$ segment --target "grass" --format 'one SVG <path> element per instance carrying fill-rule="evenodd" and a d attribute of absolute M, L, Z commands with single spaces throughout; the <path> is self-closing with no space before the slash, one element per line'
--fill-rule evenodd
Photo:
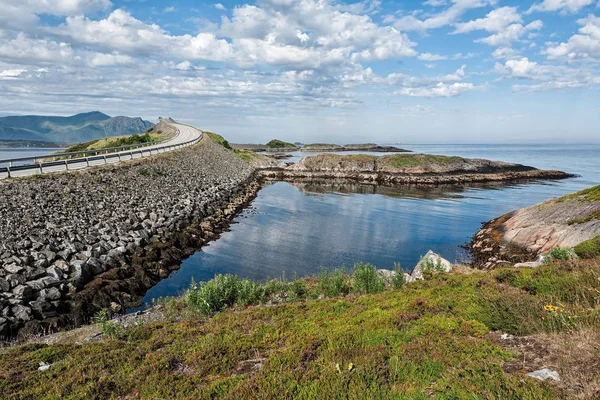
<path fill-rule="evenodd" d="M 365 263 L 356 267 L 353 276 L 334 271 L 293 282 L 272 281 L 259 285 L 230 277 L 200 285 L 192 290 L 205 290 L 219 305 L 210 308 L 210 317 L 196 309 L 197 300 L 188 300 L 190 295 L 167 301 L 170 311 L 167 320 L 124 329 L 116 339 L 78 344 L 46 345 L 37 344 L 14 347 L 0 354 L 0 390 L 3 398 L 64 398 L 77 399 L 100 398 L 214 398 L 351 399 L 506 398 L 548 399 L 561 397 L 554 387 L 525 377 L 523 373 L 504 373 L 502 364 L 516 361 L 516 354 L 502 347 L 488 332 L 496 329 L 512 334 L 549 335 L 557 343 L 579 331 L 600 328 L 600 267 L 597 259 L 589 261 L 554 261 L 537 269 L 504 269 L 491 272 L 436 274 L 429 280 L 408 283 L 397 289 L 390 288 L 374 294 L 357 294 L 374 291 L 372 268 Z M 260 298 L 273 306 L 245 306 Z M 47 371 L 39 372 L 36 367 L 43 361 L 52 365 Z M 592 379 L 597 379 L 597 371 L 592 369 Z"/>
<path fill-rule="evenodd" d="M 380 167 L 391 167 L 397 169 L 407 169 L 437 165 L 445 166 L 453 163 L 466 161 L 463 158 L 454 156 L 429 155 L 427 154 L 396 154 L 392 155 L 388 155 L 380 157 L 378 163 Z"/>
<path fill-rule="evenodd" d="M 135 134 L 127 136 L 115 137 L 111 137 L 103 139 L 99 139 L 88 142 L 77 144 L 69 148 L 64 152 L 75 152 L 93 150 L 100 150 L 108 148 L 127 146 L 137 144 L 150 143 L 161 139 L 164 136 L 157 134 L 143 133 L 145 134 Z"/>
<path fill-rule="evenodd" d="M 206 135 L 207 134 L 215 141 L 219 144 L 228 149 L 232 150 L 232 148 L 228 141 L 222 136 L 216 133 L 212 132 L 205 131 Z"/>
<path fill-rule="evenodd" d="M 592 201 L 600 201 L 600 185 L 594 187 L 588 188 L 578 192 L 567 195 L 562 197 L 557 200 L 559 202 L 563 202 L 568 200 L 577 199 L 581 201 L 591 202 Z"/>
<path fill-rule="evenodd" d="M 343 147 L 341 146 L 336 144 L 324 143 L 313 143 L 309 144 L 306 144 L 303 148 L 303 149 L 322 148 L 334 148 Z"/>
<path fill-rule="evenodd" d="M 292 143 L 287 142 L 275 139 L 274 139 L 270 141 L 266 144 L 267 149 L 268 148 L 274 149 L 283 148 L 297 148 L 297 146 Z"/>
<path fill-rule="evenodd" d="M 578 218 L 569 220 L 567 223 L 570 225 L 577 224 L 581 224 L 594 220 L 600 220 L 600 209 L 596 210 L 598 211 L 593 212 L 586 217 L 582 218 Z"/>
<path fill-rule="evenodd" d="M 600 257 L 600 235 L 581 243 L 574 247 L 574 251 L 580 258 L 585 259 L 592 259 Z"/>

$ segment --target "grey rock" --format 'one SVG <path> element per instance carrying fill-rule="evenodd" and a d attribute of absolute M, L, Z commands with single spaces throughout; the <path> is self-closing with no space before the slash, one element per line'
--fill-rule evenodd
<path fill-rule="evenodd" d="M 33 291 L 31 287 L 26 285 L 19 285 L 12 290 L 12 292 L 15 296 L 15 298 L 23 300 L 28 300 L 32 297 L 33 293 Z"/>
<path fill-rule="evenodd" d="M 42 289 L 39 294 L 39 299 L 50 301 L 58 300 L 62 297 L 61 293 L 58 288 L 52 287 L 50 288 Z"/>
<path fill-rule="evenodd" d="M 11 288 L 10 284 L 6 279 L 0 278 L 0 292 L 8 292 Z"/>
<path fill-rule="evenodd" d="M 20 321 L 26 322 L 31 320 L 32 318 L 32 314 L 30 309 L 29 308 L 22 305 L 16 305 L 12 307 L 11 311 L 14 316 Z"/>
<path fill-rule="evenodd" d="M 430 250 L 423 258 L 419 261 L 410 274 L 413 280 L 420 280 L 424 279 L 423 276 L 424 269 L 426 269 L 428 265 L 433 265 L 435 269 L 440 268 L 440 271 L 431 271 L 434 272 L 448 272 L 452 271 L 453 267 L 452 263 Z"/>
<path fill-rule="evenodd" d="M 13 274 L 18 274 L 25 270 L 24 269 L 24 268 L 14 263 L 12 264 L 6 265 L 3 267 L 8 273 Z"/>
<path fill-rule="evenodd" d="M 556 381 L 560 381 L 560 377 L 558 373 L 555 371 L 550 370 L 546 368 L 543 369 L 528 373 L 527 376 L 530 377 L 537 379 L 541 381 L 545 381 L 549 379 Z"/>
<path fill-rule="evenodd" d="M 28 267 L 27 269 L 26 276 L 28 280 L 32 280 L 37 279 L 46 275 L 46 270 L 43 268 L 34 268 Z"/>

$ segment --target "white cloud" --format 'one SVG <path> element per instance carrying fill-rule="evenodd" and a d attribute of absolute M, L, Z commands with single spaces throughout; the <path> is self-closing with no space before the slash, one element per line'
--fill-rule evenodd
<path fill-rule="evenodd" d="M 5 79 L 13 79 L 17 78 L 27 70 L 24 69 L 10 69 L 6 70 L 0 70 L 0 80 Z"/>
<path fill-rule="evenodd" d="M 488 37 L 476 40 L 477 43 L 484 43 L 493 46 L 509 46 L 512 42 L 520 40 L 523 35 L 528 32 L 534 30 L 540 30 L 543 25 L 542 21 L 536 20 L 525 26 L 521 24 L 513 24 L 508 26 L 504 29 Z"/>
<path fill-rule="evenodd" d="M 418 57 L 419 60 L 424 61 L 436 61 L 445 60 L 448 58 L 445 56 L 436 54 L 428 53 L 421 53 Z"/>
<path fill-rule="evenodd" d="M 224 11 L 226 10 L 226 8 L 223 4 L 219 3 L 217 3 L 214 5 L 216 9 Z"/>
<path fill-rule="evenodd" d="M 446 9 L 425 19 L 420 19 L 412 15 L 403 16 L 395 21 L 394 26 L 402 31 L 426 31 L 431 29 L 435 29 L 455 23 L 461 16 L 471 9 L 479 8 L 495 4 L 497 0 L 451 0 L 452 5 Z"/>
<path fill-rule="evenodd" d="M 514 58 L 519 54 L 516 50 L 511 47 L 498 47 L 492 54 L 493 57 L 497 59 L 510 59 Z"/>
<path fill-rule="evenodd" d="M 542 65 L 530 60 L 526 57 L 509 60 L 502 64 L 496 63 L 493 72 L 500 74 L 509 79 L 531 80 L 536 83 L 526 85 L 522 84 L 513 86 L 513 91 L 541 91 L 579 88 L 600 85 L 600 78 L 592 70 L 552 65 Z"/>
<path fill-rule="evenodd" d="M 457 24 L 454 33 L 465 33 L 477 30 L 484 30 L 490 32 L 499 32 L 503 30 L 508 26 L 514 23 L 522 23 L 522 17 L 517 11 L 517 7 L 500 7 L 488 13 L 485 17 L 464 23 Z"/>
<path fill-rule="evenodd" d="M 5 39 L 0 42 L 0 57 L 4 62 L 8 61 L 16 63 L 31 64 L 35 65 L 49 63 L 70 63 L 78 59 L 69 43 L 57 42 L 47 39 L 32 39 L 21 33 L 12 39 Z"/>
<path fill-rule="evenodd" d="M 592 4 L 596 0 L 545 0 L 540 3 L 535 4 L 527 10 L 527 14 L 538 11 L 547 12 L 560 11 L 562 15 L 571 13 L 572 14 L 579 12 L 583 8 Z"/>
<path fill-rule="evenodd" d="M 111 54 L 99 53 L 92 56 L 88 63 L 91 67 L 106 66 L 111 66 L 132 64 L 135 63 L 135 59 L 131 57 L 126 55 L 116 54 Z"/>
<path fill-rule="evenodd" d="M 481 88 L 470 83 L 462 83 L 445 84 L 441 82 L 432 87 L 420 88 L 403 88 L 398 93 L 406 96 L 415 97 L 424 97 L 428 98 L 441 97 L 453 97 L 462 94 L 463 92 L 477 90 Z"/>
<path fill-rule="evenodd" d="M 572 35 L 567 42 L 549 46 L 544 52 L 549 59 L 565 59 L 573 61 L 578 60 L 600 60 L 600 17 L 591 15 L 586 18 L 578 20 L 578 24 L 583 25 L 579 30 L 579 34 Z"/>
<path fill-rule="evenodd" d="M 177 9 L 173 6 L 169 6 L 169 7 L 164 8 L 163 12 L 165 13 L 169 13 L 177 11 L 175 10 Z"/>

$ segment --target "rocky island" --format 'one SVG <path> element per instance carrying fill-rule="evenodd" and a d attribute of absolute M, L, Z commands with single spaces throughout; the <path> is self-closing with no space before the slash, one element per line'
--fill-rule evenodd
<path fill-rule="evenodd" d="M 300 150 L 303 152 L 342 152 L 351 151 L 374 152 L 386 152 L 395 153 L 412 152 L 409 150 L 403 149 L 392 146 L 383 146 L 372 143 L 358 144 L 351 144 L 341 145 L 333 144 L 316 143 L 304 145 Z"/>
<path fill-rule="evenodd" d="M 364 183 L 397 185 L 402 184 L 461 184 L 475 182 L 500 182 L 533 179 L 563 179 L 573 176 L 565 172 L 541 170 L 529 166 L 489 160 L 424 154 L 398 154 L 381 156 L 369 155 L 353 155 L 319 154 L 302 158 L 297 164 L 283 168 L 270 169 L 260 172 L 265 178 L 273 180 L 301 181 L 339 179 Z"/>

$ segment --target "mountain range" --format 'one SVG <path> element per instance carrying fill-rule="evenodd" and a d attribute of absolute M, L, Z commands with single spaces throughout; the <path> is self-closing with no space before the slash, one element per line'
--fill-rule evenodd
<path fill-rule="evenodd" d="M 98 111 L 94 111 L 66 117 L 29 115 L 23 116 L 8 116 L 0 118 L 0 140 L 39 141 L 57 143 L 76 143 L 89 141 L 110 136 L 125 135 L 144 132 L 155 124 L 138 117 L 134 118 L 122 116 L 112 117 Z"/>

